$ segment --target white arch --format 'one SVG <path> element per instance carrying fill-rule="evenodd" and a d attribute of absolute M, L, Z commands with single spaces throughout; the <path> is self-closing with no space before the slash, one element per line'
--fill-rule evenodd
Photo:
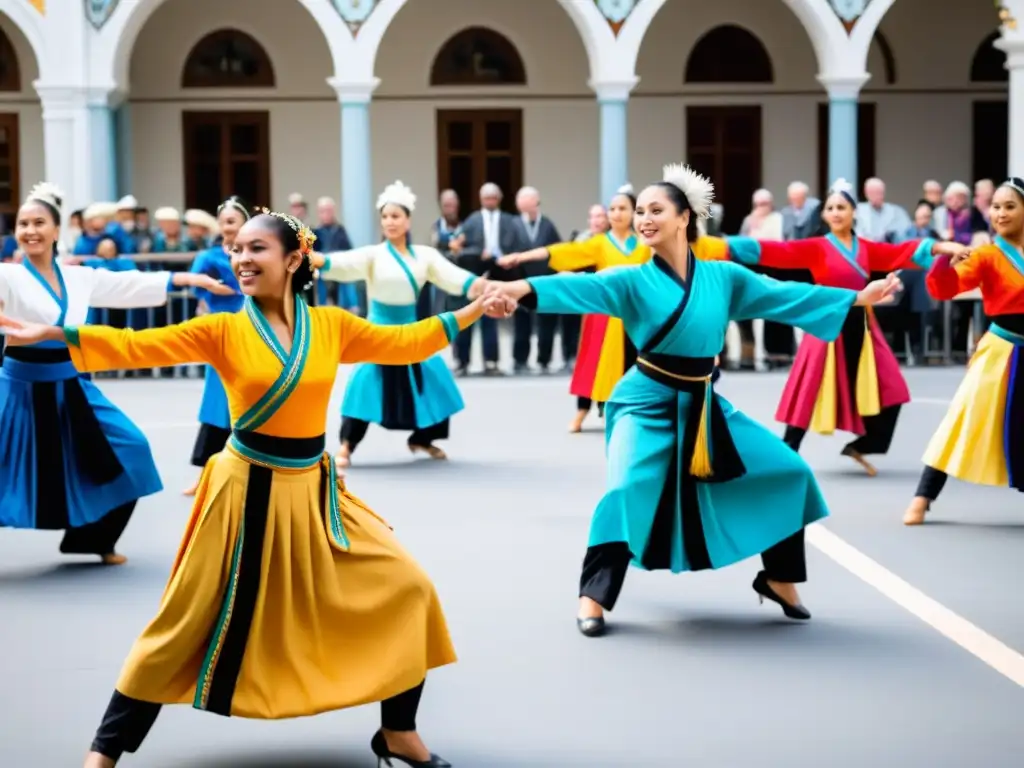
<path fill-rule="evenodd" d="M 0 12 L 8 18 L 27 40 L 35 58 L 40 80 L 44 80 L 49 72 L 50 67 L 49 58 L 46 54 L 45 37 L 43 30 L 44 20 L 42 16 L 26 2 L 14 2 L 12 3 L 4 3 Z"/>
<path fill-rule="evenodd" d="M 820 72 L 829 72 L 839 68 L 845 58 L 849 42 L 845 29 L 826 0 L 782 0 L 798 18 L 804 27 L 815 52 Z M 623 66 L 628 65 L 634 71 L 641 46 L 648 28 L 655 17 L 668 0 L 639 0 L 620 31 L 617 42 L 621 47 L 620 56 Z M 893 0 L 874 0 L 873 4 L 891 4 Z"/>
<path fill-rule="evenodd" d="M 855 62 L 863 71 L 867 70 L 869 52 L 876 32 L 884 16 L 893 5 L 896 0 L 874 0 L 868 6 L 865 12 L 857 21 L 850 35 L 850 46 L 848 55 L 852 64 Z"/>
<path fill-rule="evenodd" d="M 132 3 L 120 3 L 111 17 L 90 46 L 91 83 L 96 87 L 125 91 L 129 90 L 129 68 L 132 52 L 139 33 L 152 15 L 166 0 L 138 0 Z M 294 0 L 312 16 L 323 33 L 331 53 L 335 70 L 340 72 L 344 65 L 346 49 L 345 42 L 351 43 L 352 37 L 347 26 L 328 0 Z"/>

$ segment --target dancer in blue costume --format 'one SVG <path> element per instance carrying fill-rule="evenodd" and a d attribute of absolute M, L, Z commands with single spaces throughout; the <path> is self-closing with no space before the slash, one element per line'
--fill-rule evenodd
<path fill-rule="evenodd" d="M 87 379 L 78 375 L 65 343 L 47 342 L 26 346 L 8 344 L 0 376 L 0 527 L 66 531 L 60 549 L 64 554 L 99 555 L 105 564 L 121 564 L 126 559 L 114 550 L 139 498 L 161 491 L 162 485 L 148 444 L 142 432 Z M 18 321 L 64 325 L 85 324 L 91 307 L 124 309 L 160 306 L 166 302 L 169 287 L 189 286 L 219 292 L 231 291 L 207 276 L 183 273 L 99 270 L 81 266 L 60 266 L 55 257 L 60 230 L 62 194 L 50 184 L 37 184 L 17 213 L 16 238 L 25 258 L 20 264 L 0 264 L 0 307 L 6 316 Z"/>
<path fill-rule="evenodd" d="M 233 313 L 239 311 L 245 303 L 231 264 L 231 250 L 239 230 L 250 218 L 250 210 L 239 196 L 231 196 L 217 208 L 217 219 L 221 237 L 221 243 L 198 253 L 192 264 L 191 272 L 208 275 L 238 292 L 227 296 L 222 296 L 205 291 L 197 291 L 196 296 L 205 312 L 210 313 L 226 312 Z M 192 465 L 203 468 L 211 457 L 223 450 L 231 433 L 231 423 L 226 392 L 219 376 L 212 366 L 206 365 L 205 370 L 204 390 L 199 412 L 200 428 L 195 442 L 191 459 Z M 187 496 L 194 496 L 200 481 L 198 477 L 194 484 L 183 492 Z"/>
<path fill-rule="evenodd" d="M 424 285 L 431 282 L 450 294 L 476 298 L 486 289 L 486 280 L 455 265 L 432 247 L 409 244 L 410 219 L 417 198 L 408 187 L 398 181 L 386 188 L 376 202 L 385 239 L 382 243 L 333 254 L 314 254 L 313 261 L 322 278 L 342 282 L 365 281 L 370 302 L 368 320 L 383 325 L 397 325 L 416 321 L 417 300 Z M 342 407 L 341 443 L 337 458 L 339 467 L 348 467 L 352 453 L 365 436 L 370 422 L 391 430 L 410 431 L 409 451 L 425 453 L 434 459 L 446 459 L 446 453 L 433 443 L 449 436 L 449 418 L 465 407 L 451 371 L 440 354 L 421 363 L 399 366 L 364 364 L 356 366 L 347 384 Z"/>
<path fill-rule="evenodd" d="M 877 304 L 889 299 L 901 284 L 894 274 L 859 291 L 776 281 L 723 261 L 697 261 L 690 246 L 697 238 L 697 220 L 708 216 L 712 198 L 712 184 L 682 165 L 666 166 L 664 180 L 643 190 L 635 211 L 636 230 L 656 256 L 643 266 L 617 268 L 594 274 L 563 274 L 489 286 L 490 290 L 550 313 L 598 313 L 620 318 L 639 352 L 636 366 L 618 383 L 607 405 L 607 489 L 594 514 L 581 580 L 578 628 L 589 637 L 604 633 L 604 611 L 613 609 L 630 564 L 645 570 L 669 570 L 674 573 L 724 567 L 761 553 L 764 566 L 752 585 L 758 595 L 778 603 L 789 618 L 808 619 L 811 614 L 801 605 L 795 585 L 806 580 L 803 528 L 829 514 L 808 464 L 777 437 L 716 394 L 713 388 L 714 358 L 722 348 L 728 321 L 761 318 L 793 325 L 826 340 L 837 338 L 851 305 Z"/>

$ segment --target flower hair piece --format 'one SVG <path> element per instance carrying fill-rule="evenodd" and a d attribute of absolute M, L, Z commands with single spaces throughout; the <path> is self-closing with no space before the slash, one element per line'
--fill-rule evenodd
<path fill-rule="evenodd" d="M 289 214 L 272 211 L 266 208 L 259 208 L 258 211 L 263 214 L 275 217 L 283 221 L 296 233 L 299 244 L 299 250 L 301 255 L 308 258 L 313 251 L 313 244 L 316 242 L 317 238 L 310 228 L 304 224 L 297 218 Z"/>
<path fill-rule="evenodd" d="M 64 195 L 63 191 L 54 184 L 47 182 L 40 182 L 31 189 L 25 200 L 26 203 L 33 201 L 43 202 L 51 206 L 59 213 L 62 207 Z"/>
<path fill-rule="evenodd" d="M 854 188 L 852 184 L 844 178 L 840 177 L 834 181 L 829 190 L 829 195 L 838 194 L 845 198 L 852 206 L 856 207 L 857 203 Z"/>
<path fill-rule="evenodd" d="M 633 195 L 635 194 L 635 189 L 631 183 L 626 183 L 617 189 L 616 194 Z"/>
<path fill-rule="evenodd" d="M 710 215 L 710 209 L 714 196 L 714 186 L 710 180 L 702 176 L 686 165 L 678 163 L 664 166 L 663 171 L 663 181 L 676 186 L 685 196 L 695 216 L 699 219 L 708 219 Z"/>
<path fill-rule="evenodd" d="M 401 206 L 411 213 L 415 210 L 416 196 L 409 187 L 399 180 L 387 186 L 377 199 L 377 210 L 379 211 L 389 204 L 393 204 Z"/>

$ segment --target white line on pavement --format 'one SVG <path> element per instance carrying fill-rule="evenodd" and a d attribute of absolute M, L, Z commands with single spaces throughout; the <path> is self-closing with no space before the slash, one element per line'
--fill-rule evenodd
<path fill-rule="evenodd" d="M 839 565 L 921 620 L 1018 685 L 1024 688 L 1024 656 L 920 591 L 851 545 L 821 524 L 809 526 L 806 532 L 808 542 Z"/>

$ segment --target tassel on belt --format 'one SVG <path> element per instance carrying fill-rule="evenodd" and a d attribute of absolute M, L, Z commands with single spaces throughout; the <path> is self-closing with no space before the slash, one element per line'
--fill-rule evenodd
<path fill-rule="evenodd" d="M 307 471 L 319 466 L 321 473 L 321 507 L 327 532 L 333 545 L 344 551 L 349 551 L 349 540 L 344 528 L 338 495 L 339 477 L 334 459 L 325 450 L 325 434 L 312 438 L 282 438 L 245 430 L 234 429 L 227 443 L 227 450 L 248 463 L 282 473 Z"/>
<path fill-rule="evenodd" d="M 714 364 L 714 358 L 693 358 L 647 353 L 637 358 L 637 369 L 653 380 L 671 388 L 691 395 L 682 446 L 682 460 L 688 475 L 702 482 L 726 482 L 744 475 L 746 470 L 734 443 L 723 411 L 712 386 L 718 377 L 718 371 Z"/>

